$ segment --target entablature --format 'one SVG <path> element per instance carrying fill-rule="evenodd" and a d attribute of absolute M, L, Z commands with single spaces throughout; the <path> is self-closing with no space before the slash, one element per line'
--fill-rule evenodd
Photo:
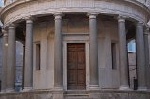
<path fill-rule="evenodd" d="M 49 14 L 53 14 L 57 12 L 68 13 L 87 13 L 92 12 L 108 14 L 119 15 L 123 15 L 145 22 L 149 21 L 150 11 L 146 6 L 141 3 L 140 3 L 135 0 L 106 0 L 108 1 L 104 0 L 15 0 L 14 2 L 8 5 L 3 8 L 0 14 L 2 21 L 4 24 L 8 24 L 21 19 L 28 16 L 33 16 Z M 141 1 L 143 0 L 139 0 L 137 1 Z M 143 1 L 147 2 L 145 0 Z"/>

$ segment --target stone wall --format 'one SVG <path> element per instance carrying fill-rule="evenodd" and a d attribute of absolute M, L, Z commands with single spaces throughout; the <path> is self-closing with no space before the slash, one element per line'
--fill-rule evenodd
<path fill-rule="evenodd" d="M 129 69 L 130 85 L 131 89 L 135 88 L 134 87 L 134 77 L 137 78 L 137 76 L 136 71 L 137 73 L 136 64 L 136 52 L 129 52 L 128 55 Z"/>
<path fill-rule="evenodd" d="M 23 77 L 23 45 L 19 42 L 17 40 L 16 45 L 16 77 L 15 81 L 16 91 L 17 91 L 21 90 Z"/>

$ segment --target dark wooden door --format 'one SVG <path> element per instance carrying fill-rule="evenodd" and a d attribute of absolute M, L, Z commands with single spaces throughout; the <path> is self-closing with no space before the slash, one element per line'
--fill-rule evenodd
<path fill-rule="evenodd" d="M 83 43 L 68 43 L 67 46 L 67 85 L 68 89 L 78 90 L 82 90 L 86 88 L 86 73 L 85 58 L 85 44 Z"/>

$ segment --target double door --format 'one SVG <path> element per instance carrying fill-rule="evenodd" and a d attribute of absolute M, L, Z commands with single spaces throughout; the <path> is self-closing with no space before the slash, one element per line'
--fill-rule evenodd
<path fill-rule="evenodd" d="M 67 88 L 70 90 L 84 90 L 86 87 L 86 73 L 85 58 L 85 44 L 83 43 L 68 43 L 67 46 Z"/>

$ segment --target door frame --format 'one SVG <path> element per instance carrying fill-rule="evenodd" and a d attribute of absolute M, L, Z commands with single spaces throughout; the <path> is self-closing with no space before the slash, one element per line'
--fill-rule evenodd
<path fill-rule="evenodd" d="M 64 41 L 63 44 L 63 80 L 64 78 L 63 82 L 64 90 L 67 91 L 68 90 L 67 85 L 67 44 L 70 43 L 84 43 L 85 45 L 85 59 L 86 63 L 85 61 L 86 72 L 85 70 L 86 74 L 86 89 L 84 90 L 87 90 L 89 86 L 89 42 L 85 41 Z"/>

